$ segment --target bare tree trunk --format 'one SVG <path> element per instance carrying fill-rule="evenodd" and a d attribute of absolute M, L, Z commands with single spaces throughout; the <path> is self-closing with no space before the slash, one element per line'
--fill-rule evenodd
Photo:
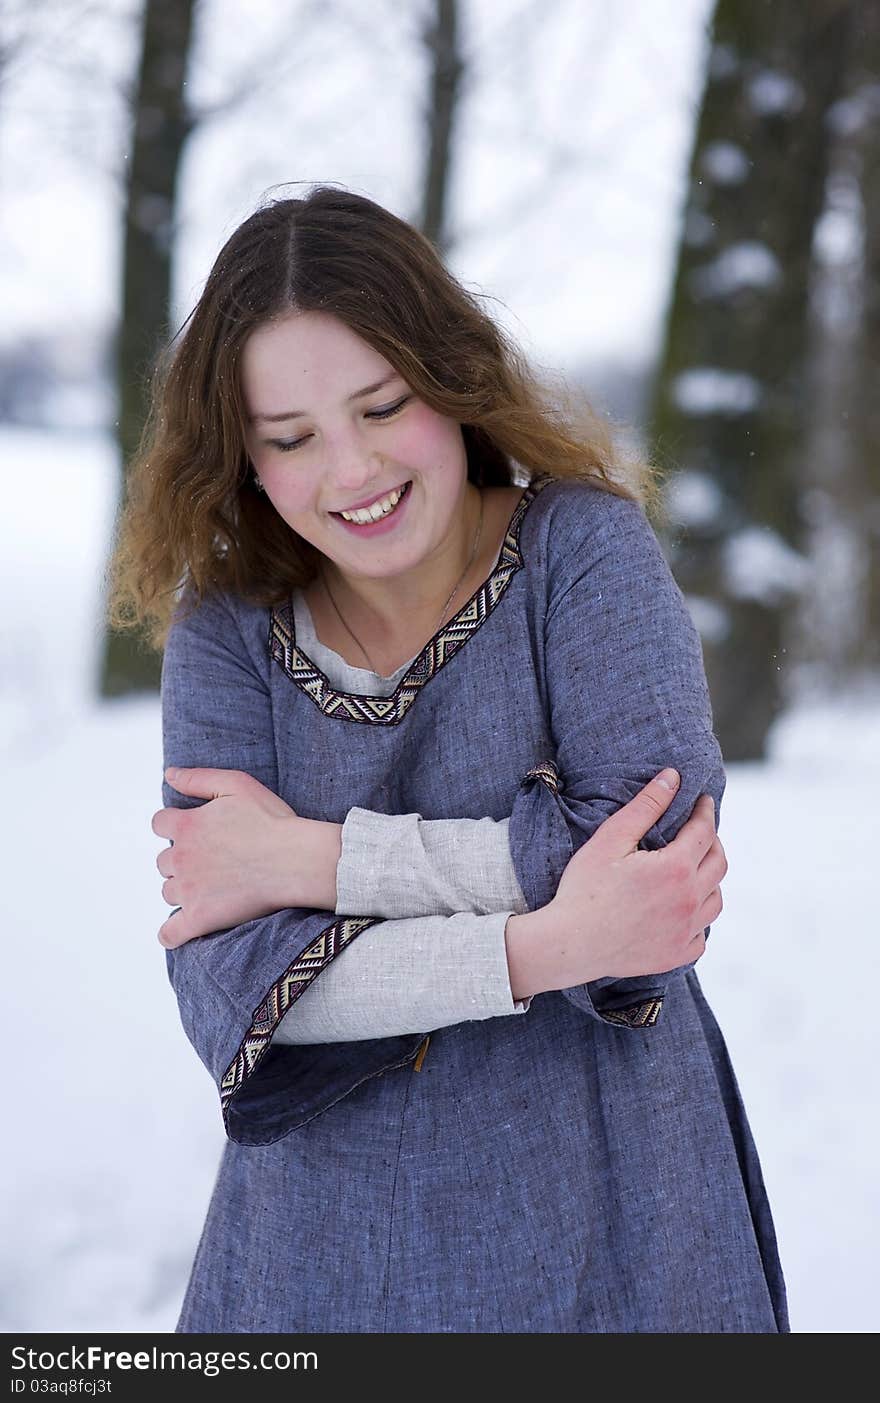
<path fill-rule="evenodd" d="M 435 10 L 433 21 L 425 31 L 424 39 L 431 56 L 431 93 L 427 116 L 427 156 L 420 228 L 442 253 L 447 250 L 446 207 L 450 176 L 452 144 L 459 91 L 464 67 L 458 43 L 458 0 L 434 0 Z"/>
<path fill-rule="evenodd" d="M 880 422 L 876 379 L 880 340 L 880 166 L 876 118 L 880 115 L 880 16 L 875 5 L 858 0 L 843 94 L 827 115 L 831 139 L 830 167 L 822 217 L 815 246 L 815 271 L 811 300 L 811 361 L 809 405 L 806 415 L 810 451 L 803 456 L 803 474 L 810 487 L 806 498 L 814 588 L 808 592 L 799 611 L 795 652 L 810 684 L 830 692 L 851 687 L 859 674 L 880 662 L 878 551 L 880 544 L 880 479 L 877 462 Z"/>
<path fill-rule="evenodd" d="M 864 238 L 861 337 L 857 359 L 856 392 L 854 410 L 857 472 L 861 487 L 862 516 L 866 553 L 864 625 L 859 661 L 868 668 L 880 667 L 880 391 L 878 387 L 878 367 L 880 363 L 880 10 L 875 0 L 861 0 L 856 45 L 858 63 L 852 99 L 857 105 Z"/>
<path fill-rule="evenodd" d="M 749 0 L 719 0 L 714 19 L 709 69 L 692 161 L 689 194 L 663 360 L 655 391 L 651 431 L 660 452 L 679 470 L 669 484 L 669 505 L 677 530 L 670 546 L 671 562 L 701 631 L 718 738 L 729 761 L 761 758 L 769 726 L 787 699 L 781 673 L 793 605 L 806 584 L 806 564 L 800 552 L 805 536 L 800 489 L 806 398 L 808 296 L 814 227 L 822 207 L 829 162 L 828 110 L 842 90 L 856 0 L 809 0 L 799 5 L 777 5 Z"/>
<path fill-rule="evenodd" d="M 119 415 L 117 430 L 124 485 L 125 467 L 139 443 L 146 414 L 146 380 L 156 355 L 168 335 L 172 238 L 177 180 L 183 147 L 190 129 L 184 98 L 185 79 L 191 39 L 194 0 L 146 0 L 139 72 L 134 100 L 133 133 L 128 170 L 125 228 L 122 320 L 116 347 Z M 101 693 L 106 696 L 158 687 L 161 659 L 138 643 L 135 633 L 107 631 L 101 677 Z"/>

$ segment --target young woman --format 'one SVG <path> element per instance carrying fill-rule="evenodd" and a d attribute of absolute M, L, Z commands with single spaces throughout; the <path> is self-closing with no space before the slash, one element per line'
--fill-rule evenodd
<path fill-rule="evenodd" d="M 132 470 L 116 560 L 111 618 L 145 623 L 163 652 L 162 707 L 167 771 L 153 830 L 170 841 L 157 860 L 172 913 L 160 933 L 185 1030 L 218 1085 L 228 1140 L 177 1328 L 181 1332 L 787 1332 L 784 1286 L 760 1167 L 724 1042 L 693 970 L 718 911 L 726 858 L 714 830 L 725 782 L 695 630 L 645 513 L 654 487 L 649 467 L 618 460 L 608 430 L 556 403 L 477 301 L 454 280 L 418 231 L 365 198 L 322 186 L 261 208 L 230 237 L 157 383 L 151 431 Z"/>

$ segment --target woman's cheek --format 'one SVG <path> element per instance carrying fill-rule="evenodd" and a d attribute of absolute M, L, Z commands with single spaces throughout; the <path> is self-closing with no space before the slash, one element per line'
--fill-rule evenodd
<path fill-rule="evenodd" d="M 278 509 L 287 514 L 294 514 L 308 509 L 310 502 L 310 490 L 306 476 L 302 471 L 295 471 L 294 464 L 287 465 L 283 459 L 279 462 L 278 457 L 274 456 L 255 463 L 256 470 L 268 495 Z"/>
<path fill-rule="evenodd" d="M 413 465 L 429 470 L 466 461 L 465 448 L 460 426 L 453 421 L 437 414 L 424 405 L 414 405 L 412 412 L 399 426 L 399 432 L 395 444 L 395 456 L 404 459 Z"/>

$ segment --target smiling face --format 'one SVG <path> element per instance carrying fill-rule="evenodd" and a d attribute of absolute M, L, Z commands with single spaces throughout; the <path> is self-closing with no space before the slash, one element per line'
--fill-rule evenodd
<path fill-rule="evenodd" d="M 467 475 L 466 451 L 460 425 L 422 403 L 385 358 L 334 316 L 320 312 L 292 313 L 256 329 L 244 345 L 241 368 L 242 389 L 249 420 L 245 447 L 272 504 L 291 528 L 330 559 L 348 581 L 417 578 L 424 567 L 440 576 L 447 560 L 460 550 Z M 339 513 L 379 499 L 410 483 L 398 506 L 380 522 L 364 526 L 346 522 Z"/>

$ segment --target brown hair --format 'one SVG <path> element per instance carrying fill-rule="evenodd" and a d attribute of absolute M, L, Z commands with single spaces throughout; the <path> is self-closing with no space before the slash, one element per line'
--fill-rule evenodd
<path fill-rule="evenodd" d="M 181 592 L 195 603 L 210 590 L 232 591 L 258 605 L 276 605 L 315 576 L 319 553 L 289 527 L 256 485 L 245 447 L 246 413 L 238 372 L 244 343 L 258 326 L 292 311 L 324 311 L 336 317 L 386 358 L 425 404 L 462 424 L 469 480 L 479 486 L 526 483 L 540 473 L 588 481 L 596 487 L 659 509 L 657 468 L 616 448 L 611 423 L 582 402 L 575 408 L 564 381 L 533 373 L 520 350 L 448 271 L 430 241 L 406 222 L 363 196 L 322 184 L 303 197 L 272 200 L 245 220 L 221 249 L 194 310 L 154 365 L 150 410 L 139 450 L 129 465 L 116 545 L 109 569 L 108 620 L 116 628 L 144 626 L 151 646 L 161 649 Z"/>

